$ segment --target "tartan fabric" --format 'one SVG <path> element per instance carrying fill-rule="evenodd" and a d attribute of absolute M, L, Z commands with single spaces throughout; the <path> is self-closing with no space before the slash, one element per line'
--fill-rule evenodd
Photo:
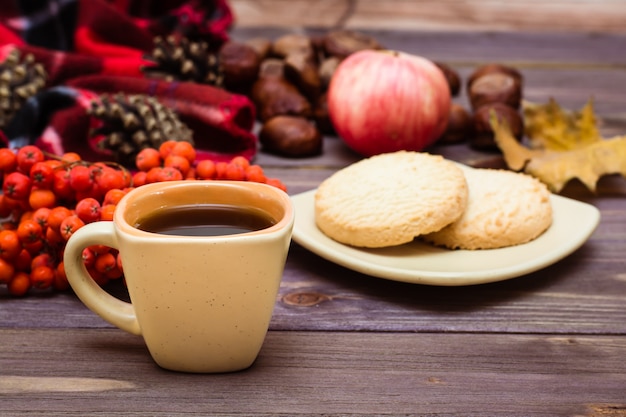
<path fill-rule="evenodd" d="M 180 117 L 193 131 L 200 158 L 227 160 L 238 154 L 252 159 L 256 153 L 257 139 L 251 132 L 255 117 L 255 108 L 248 98 L 206 85 L 192 85 L 146 79 L 140 68 L 152 64 L 143 57 L 152 50 L 154 36 L 173 36 L 206 41 L 216 49 L 228 40 L 228 30 L 234 19 L 226 0 L 3 0 L 0 6 L 0 62 L 14 48 L 33 55 L 45 68 L 48 74 L 46 89 L 30 99 L 3 132 L 12 147 L 34 142 L 51 152 L 76 151 L 95 159 L 104 157 L 88 138 L 89 119 L 84 109 L 98 94 L 123 92 L 129 94 L 141 93 L 155 96 L 166 105 L 173 107 Z"/>

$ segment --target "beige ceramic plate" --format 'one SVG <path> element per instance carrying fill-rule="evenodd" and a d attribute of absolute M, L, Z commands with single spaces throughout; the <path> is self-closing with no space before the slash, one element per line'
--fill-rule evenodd
<path fill-rule="evenodd" d="M 490 250 L 471 251 L 461 250 L 453 251 L 436 247 L 417 241 L 400 246 L 378 249 L 365 249 L 348 246 L 337 242 L 324 235 L 317 227 L 314 220 L 314 196 L 316 189 L 291 197 L 295 207 L 296 217 L 293 235 L 294 241 L 325 259 L 359 272 L 381 278 L 412 283 L 445 286 L 457 286 L 478 284 L 499 281 L 516 277 L 533 272 L 559 261 L 579 248 L 590 236 L 596 228 L 600 219 L 600 214 L 597 208 L 588 204 L 556 195 L 552 196 L 554 218 L 551 226 L 543 235 L 529 243 L 512 247 Z"/>

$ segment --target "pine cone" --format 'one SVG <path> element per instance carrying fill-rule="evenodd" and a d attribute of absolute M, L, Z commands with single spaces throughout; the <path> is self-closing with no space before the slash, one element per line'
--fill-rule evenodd
<path fill-rule="evenodd" d="M 100 102 L 93 102 L 87 113 L 102 121 L 102 126 L 92 130 L 91 137 L 105 136 L 98 144 L 101 149 L 111 151 L 118 162 L 125 165 L 134 165 L 135 157 L 140 150 L 149 147 L 158 149 L 161 144 L 168 140 L 185 141 L 193 144 L 193 133 L 178 117 L 174 111 L 158 102 L 154 97 L 143 95 L 126 95 L 119 93 L 114 96 L 102 95 Z"/>
<path fill-rule="evenodd" d="M 143 72 L 147 75 L 164 79 L 168 81 L 176 80 L 193 82 L 221 87 L 223 83 L 223 76 L 217 54 L 210 51 L 209 45 L 205 42 L 193 42 L 183 37 L 178 44 L 171 36 L 165 40 L 157 36 L 155 40 L 155 48 L 151 55 L 145 58 L 156 63 L 156 65 L 142 68 Z"/>
<path fill-rule="evenodd" d="M 46 83 L 47 74 L 42 64 L 36 63 L 33 55 L 29 54 L 22 58 L 19 50 L 13 49 L 7 56 L 4 62 L 0 63 L 0 129 L 4 129 L 27 100 L 43 89 Z"/>

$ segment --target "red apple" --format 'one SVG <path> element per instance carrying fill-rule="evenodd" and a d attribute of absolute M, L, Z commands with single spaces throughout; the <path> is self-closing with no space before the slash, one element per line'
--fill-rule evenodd
<path fill-rule="evenodd" d="M 384 50 L 364 50 L 350 55 L 340 64 L 333 74 L 328 91 L 328 111 L 335 130 L 348 146 L 360 154 L 367 156 L 402 150 L 420 151 L 432 144 L 443 134 L 447 126 L 451 103 L 451 98 L 448 84 L 442 71 L 431 61 L 425 58 L 396 51 Z"/>

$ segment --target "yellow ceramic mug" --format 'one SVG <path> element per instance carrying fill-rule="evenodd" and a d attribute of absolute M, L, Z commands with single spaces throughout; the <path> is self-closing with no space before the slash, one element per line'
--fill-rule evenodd
<path fill-rule="evenodd" d="M 68 241 L 64 256 L 66 272 L 71 286 L 86 306 L 112 324 L 128 332 L 142 336 L 152 357 L 159 366 L 167 369 L 188 372 L 228 372 L 247 368 L 254 362 L 265 338 L 275 303 L 291 238 L 294 219 L 293 207 L 287 194 L 274 187 L 253 182 L 207 181 L 179 181 L 148 184 L 132 190 L 118 204 L 112 222 L 95 222 L 82 227 Z M 140 230 L 134 226 L 145 216 L 163 208 L 205 204 L 223 204 L 241 207 L 256 207 L 270 216 L 274 224 L 261 230 L 221 236 L 174 236 Z M 131 303 L 127 303 L 110 295 L 91 279 L 82 261 L 83 248 L 98 244 L 119 249 Z"/>

